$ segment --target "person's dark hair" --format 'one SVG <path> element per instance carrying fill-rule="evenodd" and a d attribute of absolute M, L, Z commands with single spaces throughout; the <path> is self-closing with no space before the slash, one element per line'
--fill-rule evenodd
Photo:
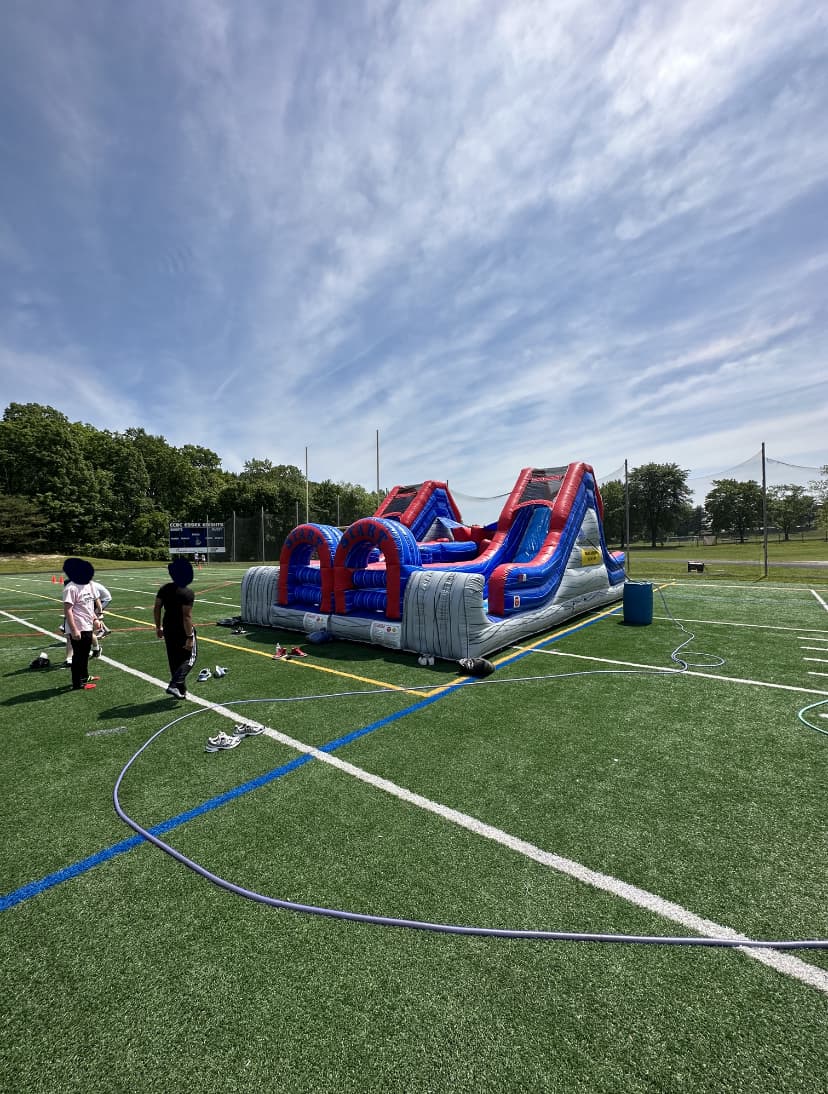
<path fill-rule="evenodd" d="M 87 560 L 75 557 L 71 557 L 66 559 L 63 565 L 63 571 L 71 581 L 79 585 L 86 585 L 91 581 L 95 573 L 94 568 L 91 563 Z"/>
<path fill-rule="evenodd" d="M 183 558 L 177 558 L 168 565 L 168 572 L 173 581 L 177 586 L 182 588 L 186 587 L 192 582 L 194 575 L 193 567 L 189 561 Z"/>

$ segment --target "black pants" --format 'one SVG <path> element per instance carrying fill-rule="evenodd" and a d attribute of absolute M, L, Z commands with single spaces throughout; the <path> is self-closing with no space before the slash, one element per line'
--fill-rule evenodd
<path fill-rule="evenodd" d="M 92 631 L 81 631 L 79 639 L 71 637 L 71 642 L 73 654 L 71 668 L 72 688 L 76 690 L 81 688 L 88 675 L 88 665 L 92 639 Z"/>
<path fill-rule="evenodd" d="M 169 686 L 176 688 L 182 695 L 186 695 L 186 676 L 196 661 L 197 655 L 197 638 L 194 630 L 191 650 L 185 647 L 186 637 L 183 631 L 178 634 L 174 633 L 170 634 L 165 629 L 164 636 L 171 677 Z"/>

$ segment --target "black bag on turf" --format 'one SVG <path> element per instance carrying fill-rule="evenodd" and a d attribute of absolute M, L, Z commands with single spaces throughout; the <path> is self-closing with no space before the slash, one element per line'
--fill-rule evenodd
<path fill-rule="evenodd" d="M 486 677 L 495 671 L 495 666 L 489 661 L 484 658 L 463 658 L 459 662 L 462 669 L 468 674 L 477 677 Z"/>

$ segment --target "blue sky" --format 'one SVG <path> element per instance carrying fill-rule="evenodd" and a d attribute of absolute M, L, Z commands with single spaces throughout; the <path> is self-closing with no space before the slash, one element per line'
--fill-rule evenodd
<path fill-rule="evenodd" d="M 104 430 L 140 426 L 174 444 L 206 444 L 235 472 L 250 458 L 308 465 L 310 477 L 376 484 L 376 430 L 383 487 L 437 477 L 470 495 L 508 491 L 520 467 L 587 460 L 601 476 L 628 462 L 675 461 L 695 475 L 730 468 L 755 453 L 763 440 L 774 458 L 810 466 L 828 463 L 828 8 L 824 3 L 764 0 L 475 2 L 200 0 L 70 2 L 7 0 L 0 43 L 0 359 L 2 402 L 42 402 Z"/>

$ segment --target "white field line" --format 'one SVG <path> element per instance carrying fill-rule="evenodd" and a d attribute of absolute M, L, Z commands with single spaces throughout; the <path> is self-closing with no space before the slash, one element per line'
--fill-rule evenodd
<path fill-rule="evenodd" d="M 155 596 L 158 587 L 147 589 L 145 581 L 138 585 L 136 580 L 136 585 L 126 586 L 110 582 L 107 586 L 112 592 L 129 598 L 145 594 L 151 601 Z M 224 600 L 236 599 L 229 594 L 222 599 L 208 599 L 198 595 L 197 586 L 194 590 L 199 603 L 213 605 L 223 608 L 228 607 Z M 233 577 L 227 577 L 222 579 L 229 583 L 241 585 L 241 579 Z M 23 579 L 33 584 L 43 582 L 43 578 L 40 574 L 37 578 Z M 55 602 L 57 610 L 62 610 L 61 596 L 57 595 Z M 33 591 L 23 587 L 18 587 L 14 592 L 22 592 Z M 222 596 L 218 591 L 214 590 L 216 596 Z M 217 580 L 221 579 L 216 574 Z M 62 591 L 62 587 L 58 587 Z"/>
<path fill-rule="evenodd" d="M 702 619 L 683 617 L 673 617 L 654 615 L 654 619 L 663 622 L 675 622 L 702 624 L 716 626 L 778 631 L 785 632 L 793 632 L 798 629 L 779 625 L 761 624 L 751 624 L 742 622 Z M 794 636 L 799 639 L 821 641 L 821 634 L 826 633 L 820 628 L 814 628 L 815 633 L 807 636 L 798 635 Z"/>
<path fill-rule="evenodd" d="M 265 727 L 266 736 L 302 754 L 308 755 L 362 782 L 513 851 L 587 885 L 621 899 L 705 937 L 716 937 L 749 941 L 744 934 L 695 914 L 680 905 L 608 875 L 593 870 L 577 862 L 544 850 L 484 822 L 434 801 L 278 731 Z M 781 951 L 738 946 L 740 952 L 787 976 L 791 977 L 828 995 L 828 972 Z M 236 722 L 248 720 L 240 717 L 237 712 L 190 694 L 190 700 Z M 163 682 L 145 673 L 102 656 L 101 660 L 155 686 L 165 687 Z M 44 634 L 43 629 L 0 610 L 1 614 Z"/>
<path fill-rule="evenodd" d="M 515 645 L 510 648 L 526 652 L 619 666 L 684 677 L 689 676 L 736 684 L 741 684 L 765 688 L 820 695 L 828 695 L 828 692 L 816 689 L 774 683 L 747 678 L 741 678 L 689 670 L 680 670 L 675 667 L 656 666 L 640 663 L 583 655 L 561 651 Z"/>
<path fill-rule="evenodd" d="M 811 592 L 824 609 L 828 612 L 828 604 L 814 589 L 810 589 Z"/>
<path fill-rule="evenodd" d="M 816 647 L 810 646 L 801 646 L 800 649 L 808 651 L 823 652 L 828 652 L 828 646 L 820 646 Z"/>
<path fill-rule="evenodd" d="M 828 664 L 828 659 L 822 658 L 814 658 L 806 657 L 802 659 L 807 662 Z"/>
<path fill-rule="evenodd" d="M 812 676 L 821 677 L 828 677 L 828 673 L 821 672 L 809 670 L 807 674 Z"/>
<path fill-rule="evenodd" d="M 670 582 L 677 589 L 685 590 L 697 588 L 738 590 L 743 592 L 747 589 L 745 585 L 733 585 L 721 583 L 681 580 L 675 579 Z M 798 591 L 796 586 L 783 585 L 779 586 L 767 585 L 763 583 L 761 587 L 756 587 L 755 591 L 764 594 L 770 592 L 790 593 Z M 753 597 L 752 599 L 758 600 L 762 597 Z"/>

